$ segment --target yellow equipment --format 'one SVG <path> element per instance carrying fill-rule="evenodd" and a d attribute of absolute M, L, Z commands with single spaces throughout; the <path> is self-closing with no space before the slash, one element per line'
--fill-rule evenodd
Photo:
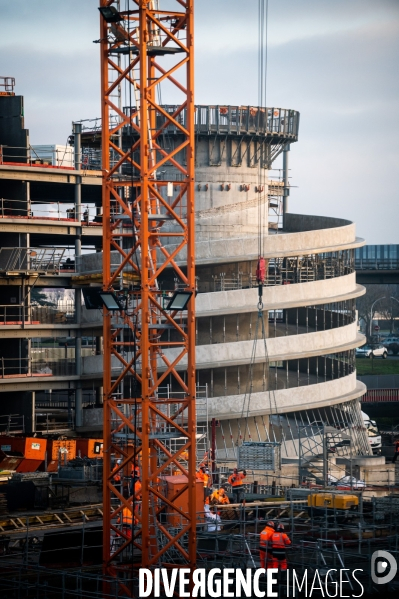
<path fill-rule="evenodd" d="M 321 515 L 327 512 L 334 512 L 338 510 L 346 512 L 357 510 L 359 503 L 358 495 L 333 493 L 329 492 L 330 493 L 316 493 L 308 495 L 308 510 L 309 514 L 317 515 Z"/>

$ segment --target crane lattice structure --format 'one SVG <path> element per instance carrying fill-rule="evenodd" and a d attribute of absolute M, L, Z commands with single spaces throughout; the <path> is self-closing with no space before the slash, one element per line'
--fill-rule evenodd
<path fill-rule="evenodd" d="M 101 0 L 102 140 L 103 187 L 103 290 L 113 294 L 121 308 L 115 311 L 104 309 L 104 573 L 117 578 L 122 594 L 135 595 L 127 582 L 136 567 L 168 566 L 171 554 L 179 564 L 194 567 L 196 546 L 195 457 L 196 424 L 195 419 L 195 320 L 194 191 L 193 0 L 171 0 L 163 12 L 154 1 L 128 0 L 120 4 L 114 0 Z M 168 289 L 160 291 L 159 280 L 167 268 L 179 281 L 179 288 L 190 298 L 184 310 L 176 310 L 165 302 Z M 118 479 L 128 477 L 134 468 L 141 472 L 142 503 L 132 491 L 127 498 Z M 172 467 L 186 477 L 186 484 L 173 496 L 167 493 L 164 479 Z M 169 126 L 177 127 L 185 138 L 176 148 L 159 143 Z M 160 103 L 160 83 L 175 99 L 174 110 L 167 112 Z M 132 534 L 116 523 L 123 521 L 125 510 L 132 510 L 136 525 Z M 175 500 L 184 493 L 188 494 L 188 511 L 183 511 Z M 165 512 L 178 517 L 180 526 L 169 527 Z M 159 389 L 169 383 L 175 392 L 164 399 Z M 180 445 L 169 441 L 180 438 Z M 176 245 L 168 251 L 168 242 Z"/>

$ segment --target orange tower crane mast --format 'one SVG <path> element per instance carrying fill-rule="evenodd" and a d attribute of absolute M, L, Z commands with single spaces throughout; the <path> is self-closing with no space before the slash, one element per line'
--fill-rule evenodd
<path fill-rule="evenodd" d="M 180 556 L 179 563 L 194 567 L 196 547 L 195 448 L 196 433 L 195 402 L 196 395 L 195 370 L 194 134 L 193 0 L 169 0 L 165 11 L 158 8 L 159 1 L 125 0 L 122 11 L 115 0 L 100 0 L 101 40 L 103 211 L 103 291 L 113 293 L 121 308 L 113 311 L 104 306 L 104 550 L 104 573 L 117 577 L 129 595 L 128 573 L 138 567 L 168 566 L 170 551 Z M 177 280 L 189 303 L 179 311 L 160 288 L 159 282 L 165 274 L 168 281 Z M 173 470 L 179 470 L 187 482 L 173 498 L 166 490 L 165 477 Z M 124 483 L 134 468 L 141 473 L 142 501 Z M 183 141 L 172 149 L 162 142 L 169 128 L 177 129 Z M 161 82 L 175 101 L 173 109 L 159 103 Z M 130 509 L 135 522 L 133 533 L 120 525 Z M 188 494 L 188 511 L 183 511 L 176 500 L 184 492 Z M 178 517 L 181 526 L 169 528 L 165 512 Z M 166 396 L 161 389 L 168 384 L 172 392 Z M 169 440 L 180 439 L 180 446 Z M 128 106 L 121 107 L 121 97 Z"/>

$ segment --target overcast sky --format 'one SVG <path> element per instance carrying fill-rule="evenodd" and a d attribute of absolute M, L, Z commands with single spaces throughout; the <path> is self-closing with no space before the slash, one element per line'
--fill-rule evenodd
<path fill-rule="evenodd" d="M 399 0 L 269 0 L 267 94 L 267 105 L 299 110 L 301 114 L 299 141 L 291 147 L 291 192 L 290 211 L 343 217 L 356 221 L 358 235 L 366 238 L 368 243 L 399 243 L 398 141 L 399 129 Z M 65 144 L 74 120 L 93 118 L 100 115 L 99 45 L 91 43 L 99 37 L 98 0 L 0 0 L 0 75 L 16 77 L 16 92 L 25 96 L 26 127 L 30 130 L 32 144 Z M 258 94 L 257 71 L 258 0 L 196 0 L 196 104 L 257 104 Z"/>

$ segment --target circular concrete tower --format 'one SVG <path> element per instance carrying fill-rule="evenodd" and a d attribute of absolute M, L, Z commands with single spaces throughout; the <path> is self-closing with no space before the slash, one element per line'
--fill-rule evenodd
<path fill-rule="evenodd" d="M 320 454 L 321 426 L 330 427 L 351 437 L 350 445 L 341 442 L 336 449 L 337 455 L 370 455 L 370 450 L 358 399 L 365 391 L 364 385 L 356 380 L 355 349 L 365 341 L 357 331 L 355 301 L 365 290 L 355 282 L 354 251 L 364 242 L 356 237 L 354 224 L 342 219 L 282 213 L 289 192 L 287 171 L 281 181 L 272 180 L 269 173 L 273 160 L 298 138 L 299 114 L 292 110 L 244 106 L 196 106 L 196 271 L 198 284 L 197 309 L 197 376 L 199 388 L 208 388 L 208 419 L 217 421 L 216 440 L 218 461 L 232 463 L 237 461 L 239 447 L 243 440 L 279 442 L 284 458 L 297 458 L 303 449 L 302 438 Z M 262 290 L 262 305 L 260 310 L 256 272 L 259 255 L 266 259 L 266 275 Z M 163 142 L 179 147 L 179 131 L 167 129 Z M 170 287 L 172 281 L 164 281 L 165 288 Z M 174 247 L 170 237 L 169 251 Z"/>

